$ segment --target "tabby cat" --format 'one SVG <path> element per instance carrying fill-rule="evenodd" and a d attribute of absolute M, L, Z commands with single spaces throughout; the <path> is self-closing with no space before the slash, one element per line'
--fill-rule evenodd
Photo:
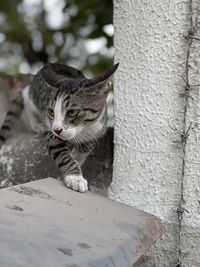
<path fill-rule="evenodd" d="M 81 167 L 92 148 L 97 138 L 104 134 L 106 125 L 106 101 L 108 94 L 108 83 L 119 65 L 116 64 L 109 70 L 93 79 L 88 79 L 78 70 L 74 68 L 56 63 L 48 63 L 35 75 L 31 84 L 22 91 L 12 102 L 0 131 L 0 146 L 4 143 L 9 136 L 13 127 L 13 123 L 21 114 L 24 109 L 27 112 L 32 128 L 35 132 L 40 133 L 48 132 L 48 150 L 50 155 L 60 170 L 64 181 L 67 187 L 80 192 L 84 192 L 88 190 L 88 185 L 82 174 Z"/>

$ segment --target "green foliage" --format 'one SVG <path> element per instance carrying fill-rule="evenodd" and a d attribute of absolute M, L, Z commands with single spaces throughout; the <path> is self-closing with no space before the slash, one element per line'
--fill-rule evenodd
<path fill-rule="evenodd" d="M 98 73 L 107 68 L 112 64 L 112 49 L 113 43 L 112 36 L 105 29 L 105 25 L 111 25 L 113 12 L 112 0 L 37 0 L 33 1 L 23 0 L 0 0 L 0 71 L 16 72 L 27 69 L 35 70 L 45 62 L 49 61 L 53 62 L 56 61 L 67 64 L 73 65 L 84 70 L 92 70 L 93 74 Z M 95 48 L 101 41 L 102 47 L 98 49 Z M 98 43 L 92 42 L 93 49 L 91 49 L 91 41 L 100 40 Z"/>

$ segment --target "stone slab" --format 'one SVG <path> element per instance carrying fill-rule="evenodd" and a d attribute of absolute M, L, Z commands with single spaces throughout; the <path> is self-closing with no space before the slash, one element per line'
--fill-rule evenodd
<path fill-rule="evenodd" d="M 145 255 L 141 257 L 133 266 L 134 267 L 156 267 L 156 264 L 153 257 L 151 256 L 149 256 Z"/>
<path fill-rule="evenodd" d="M 131 267 L 145 252 L 162 234 L 164 230 L 158 219 L 154 216 L 131 207 L 115 202 L 96 194 L 89 192 L 83 194 L 75 192 L 65 187 L 62 182 L 52 178 L 40 180 L 21 185 L 11 187 L 0 190 L 0 266 L 7 267 L 30 267 L 34 266 L 41 267 L 109 267 Z"/>

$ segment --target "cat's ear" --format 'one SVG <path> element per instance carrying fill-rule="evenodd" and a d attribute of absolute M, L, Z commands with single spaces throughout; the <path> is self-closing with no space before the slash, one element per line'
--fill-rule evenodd
<path fill-rule="evenodd" d="M 108 90 L 108 88 L 107 83 L 111 80 L 113 75 L 117 69 L 119 65 L 119 63 L 118 63 L 114 65 L 113 65 L 111 69 L 110 69 L 104 73 L 100 75 L 95 78 L 91 79 L 87 79 L 84 83 L 83 87 L 86 91 L 87 92 L 93 92 L 97 94 L 98 93 L 105 94 Z"/>
<path fill-rule="evenodd" d="M 40 74 L 45 81 L 49 84 L 49 86 L 57 88 L 63 85 L 66 81 L 79 78 L 82 79 L 86 78 L 85 77 L 81 71 L 73 67 L 57 63 L 48 63 L 40 70 Z"/>
<path fill-rule="evenodd" d="M 40 74 L 44 80 L 45 80 L 48 85 L 52 87 L 59 88 L 66 79 L 67 78 L 63 76 L 45 67 L 40 70 Z"/>

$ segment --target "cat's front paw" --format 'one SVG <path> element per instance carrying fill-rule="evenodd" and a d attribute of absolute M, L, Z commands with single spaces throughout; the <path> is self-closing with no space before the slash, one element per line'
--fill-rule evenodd
<path fill-rule="evenodd" d="M 74 191 L 85 192 L 88 190 L 88 183 L 86 179 L 84 179 L 82 175 L 74 175 L 70 174 L 72 175 L 68 175 L 64 177 L 64 181 L 67 187 L 73 189 Z"/>

